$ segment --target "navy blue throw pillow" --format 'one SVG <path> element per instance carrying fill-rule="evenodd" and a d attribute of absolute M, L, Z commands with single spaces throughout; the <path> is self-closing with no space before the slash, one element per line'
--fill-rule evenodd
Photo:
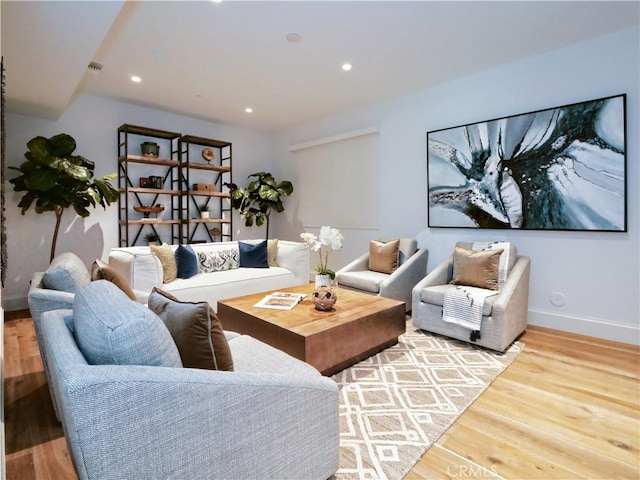
<path fill-rule="evenodd" d="M 175 251 L 175 255 L 177 266 L 177 277 L 183 279 L 187 279 L 192 277 L 199 273 L 198 259 L 192 247 L 188 245 L 179 245 Z"/>
<path fill-rule="evenodd" d="M 269 268 L 268 261 L 267 246 L 267 242 L 266 240 L 256 244 L 238 242 L 239 245 L 240 267 L 259 268 Z"/>

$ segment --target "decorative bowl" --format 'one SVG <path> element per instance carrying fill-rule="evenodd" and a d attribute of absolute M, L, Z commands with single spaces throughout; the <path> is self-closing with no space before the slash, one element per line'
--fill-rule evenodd
<path fill-rule="evenodd" d="M 161 204 L 158 204 L 154 206 L 150 206 L 134 205 L 134 207 L 133 207 L 136 212 L 143 213 L 146 219 L 151 213 L 157 214 L 163 211 L 165 207 Z"/>

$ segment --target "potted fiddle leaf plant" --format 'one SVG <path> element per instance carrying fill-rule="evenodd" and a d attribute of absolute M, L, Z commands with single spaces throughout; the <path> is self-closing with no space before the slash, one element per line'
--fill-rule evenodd
<path fill-rule="evenodd" d="M 117 175 L 114 173 L 98 179 L 93 178 L 95 166 L 93 162 L 80 155 L 75 155 L 76 140 L 68 134 L 63 133 L 47 138 L 38 135 L 27 143 L 26 160 L 18 167 L 8 167 L 21 173 L 8 181 L 14 185 L 15 192 L 25 192 L 18 205 L 23 216 L 32 206 L 38 214 L 51 211 L 55 214 L 56 220 L 50 252 L 50 261 L 54 259 L 57 240 L 63 212 L 70 207 L 82 218 L 90 215 L 89 207 L 100 205 L 104 208 L 117 200 L 119 196 L 118 190 L 109 183 Z"/>
<path fill-rule="evenodd" d="M 233 183 L 225 183 L 224 185 L 229 188 L 232 207 L 238 210 L 245 220 L 245 226 L 250 227 L 255 223 L 256 226 L 261 226 L 266 223 L 266 233 L 265 238 L 269 239 L 269 224 L 270 216 L 273 211 L 278 212 L 284 212 L 283 198 L 292 194 L 294 189 L 292 183 L 287 180 L 277 182 L 271 174 L 267 172 L 258 172 L 248 176 L 249 179 L 254 178 L 247 187 L 243 188 Z"/>

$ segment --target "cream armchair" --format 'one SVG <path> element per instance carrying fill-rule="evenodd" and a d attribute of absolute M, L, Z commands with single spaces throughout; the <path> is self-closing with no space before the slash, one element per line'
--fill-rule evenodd
<path fill-rule="evenodd" d="M 527 324 L 530 266 L 530 257 L 518 256 L 515 245 L 510 245 L 510 257 L 506 282 L 498 294 L 487 298 L 483 306 L 480 335 L 473 343 L 497 351 L 505 351 L 518 336 L 525 331 Z M 453 256 L 438 266 L 413 288 L 412 298 L 412 317 L 414 326 L 420 329 L 464 341 L 470 341 L 470 330 L 460 325 L 443 321 L 443 304 L 446 291 L 456 286 L 450 284 L 453 274 Z M 472 244 L 459 242 L 456 246 L 471 249 Z"/>
<path fill-rule="evenodd" d="M 336 272 L 336 280 L 340 287 L 346 288 L 405 302 L 406 311 L 410 311 L 412 303 L 412 287 L 425 276 L 427 267 L 428 253 L 427 249 L 417 249 L 417 240 L 410 238 L 402 238 L 399 243 L 398 258 L 398 268 L 390 274 L 370 270 L 370 254 L 366 253 Z"/>

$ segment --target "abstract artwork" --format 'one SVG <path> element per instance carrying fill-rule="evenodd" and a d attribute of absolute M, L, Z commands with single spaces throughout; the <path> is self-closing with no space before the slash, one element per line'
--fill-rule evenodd
<path fill-rule="evenodd" d="M 626 147 L 625 124 L 626 98 L 625 94 L 440 130 L 427 132 L 428 226 L 497 229 L 601 231 L 627 232 L 626 197 Z"/>

